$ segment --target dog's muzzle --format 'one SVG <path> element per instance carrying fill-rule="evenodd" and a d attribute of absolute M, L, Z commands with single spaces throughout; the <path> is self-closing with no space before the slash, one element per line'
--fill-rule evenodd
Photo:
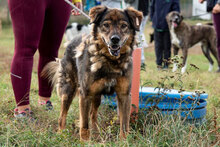
<path fill-rule="evenodd" d="M 178 27 L 179 21 L 180 21 L 177 15 L 172 21 L 172 25 L 174 28 Z"/>
<path fill-rule="evenodd" d="M 108 47 L 109 53 L 113 56 L 118 56 L 120 54 L 120 50 L 122 46 L 123 46 L 127 39 L 124 40 L 122 44 L 120 44 L 120 40 L 121 40 L 119 36 L 117 35 L 113 35 L 110 39 L 110 43 L 107 43 L 104 38 L 102 38 L 104 42 L 105 42 Z"/>
<path fill-rule="evenodd" d="M 111 41 L 109 46 L 108 49 L 111 55 L 116 56 L 118 56 L 120 52 L 120 47 L 119 43 L 120 41 L 120 37 L 118 35 L 114 35 L 110 38 L 110 42 Z"/>

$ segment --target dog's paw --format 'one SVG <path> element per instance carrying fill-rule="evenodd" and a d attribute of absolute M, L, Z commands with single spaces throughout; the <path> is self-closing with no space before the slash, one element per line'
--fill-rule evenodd
<path fill-rule="evenodd" d="M 209 64 L 209 68 L 208 70 L 210 73 L 213 69 L 213 64 Z"/>
<path fill-rule="evenodd" d="M 127 138 L 127 133 L 122 132 L 124 133 L 122 133 L 121 131 L 119 138 L 120 136 L 120 140 L 126 140 Z"/>
<path fill-rule="evenodd" d="M 185 66 L 181 69 L 181 73 L 184 74 L 186 71 L 186 66 Z"/>
<path fill-rule="evenodd" d="M 80 131 L 80 140 L 83 141 L 89 141 L 90 137 L 90 133 L 89 129 L 81 128 Z"/>
<path fill-rule="evenodd" d="M 173 67 L 172 72 L 174 72 L 178 69 L 177 64 L 178 63 L 174 63 Z"/>

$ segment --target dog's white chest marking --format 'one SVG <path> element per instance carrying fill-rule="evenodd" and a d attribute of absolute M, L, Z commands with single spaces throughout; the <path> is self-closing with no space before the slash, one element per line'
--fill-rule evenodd
<path fill-rule="evenodd" d="M 178 39 L 176 34 L 174 30 L 174 26 L 172 24 L 170 32 L 172 37 L 172 44 L 177 45 L 175 46 L 180 47 L 180 40 Z"/>

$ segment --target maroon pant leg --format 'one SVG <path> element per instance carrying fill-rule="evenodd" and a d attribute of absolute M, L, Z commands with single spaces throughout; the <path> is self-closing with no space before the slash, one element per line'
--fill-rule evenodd
<path fill-rule="evenodd" d="M 62 11 L 68 11 L 68 16 L 62 16 L 65 18 L 69 18 L 70 10 L 69 6 L 64 3 L 60 3 L 61 0 L 27 0 L 8 0 L 9 8 L 11 16 L 15 40 L 15 48 L 14 55 L 11 66 L 11 79 L 15 97 L 18 106 L 29 104 L 29 95 L 32 69 L 33 65 L 33 57 L 37 49 L 40 48 L 39 44 L 43 44 L 45 43 L 40 43 L 42 39 L 43 35 L 44 29 L 52 27 L 53 26 L 48 26 L 48 23 L 45 23 L 45 19 L 52 19 L 56 17 L 57 13 L 53 15 L 48 13 L 52 9 L 53 3 L 59 2 L 61 8 L 65 8 L 61 5 L 65 5 L 67 9 Z M 47 32 L 53 36 L 57 35 L 57 39 L 58 38 L 62 39 L 63 31 L 65 28 L 65 26 L 57 26 L 57 30 L 51 30 L 51 32 Z M 47 42 L 50 43 L 56 44 L 49 49 L 52 56 L 57 55 L 57 51 L 59 47 L 60 43 L 59 39 L 55 42 Z M 67 23 L 68 19 L 63 19 L 64 22 Z M 52 59 L 42 59 L 49 61 Z M 49 55 L 48 58 L 52 58 Z M 42 64 L 40 62 L 39 66 Z M 49 92 L 51 91 L 49 87 Z M 55 25 L 57 24 L 52 24 Z"/>
<path fill-rule="evenodd" d="M 45 79 L 40 76 L 40 74 L 44 66 L 49 62 L 55 60 L 55 59 L 58 55 L 58 50 L 60 46 L 65 29 L 70 16 L 71 8 L 64 0 L 51 0 L 52 2 L 50 6 L 47 10 L 45 17 L 44 25 L 41 36 L 39 47 L 39 55 L 40 55 L 38 67 L 38 73 L 39 91 L 39 95 L 45 97 L 50 97 L 51 95 L 52 88 L 50 83 Z"/>
<path fill-rule="evenodd" d="M 218 56 L 220 60 L 220 13 L 217 14 L 213 14 L 213 18 L 214 26 L 216 31 L 217 37 L 217 44 Z"/>

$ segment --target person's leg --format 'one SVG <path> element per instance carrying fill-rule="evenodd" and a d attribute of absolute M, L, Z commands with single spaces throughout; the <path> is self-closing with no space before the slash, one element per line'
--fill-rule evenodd
<path fill-rule="evenodd" d="M 142 34 L 143 46 L 145 48 L 149 47 L 148 46 L 144 32 L 146 27 L 146 25 L 148 18 L 148 14 L 146 17 L 145 15 L 143 19 L 140 27 L 144 27 L 139 29 L 143 29 L 142 33 L 143 32 Z"/>
<path fill-rule="evenodd" d="M 29 103 L 29 93 L 30 89 L 31 77 L 33 62 L 33 57 L 35 52 L 38 47 L 38 45 L 43 24 L 44 17 L 45 5 L 44 0 L 27 0 L 29 1 L 21 0 L 8 0 L 9 8 L 12 21 L 13 28 L 15 41 L 15 49 L 14 54 L 11 65 L 11 80 L 17 105 L 18 111 L 23 111 L 27 108 L 31 109 L 30 108 Z"/>
<path fill-rule="evenodd" d="M 220 13 L 216 13 L 218 14 L 213 14 L 213 18 L 214 26 L 216 31 L 217 37 L 217 45 L 218 57 L 220 60 Z M 220 69 L 218 69 L 218 72 L 220 72 Z"/>
<path fill-rule="evenodd" d="M 162 66 L 163 52 L 163 40 L 161 35 L 163 35 L 162 32 L 160 32 L 154 31 L 154 37 L 155 47 L 156 61 L 157 66 L 160 67 Z"/>
<path fill-rule="evenodd" d="M 170 32 L 169 31 L 165 31 L 163 37 L 163 44 L 164 48 L 163 53 L 164 51 L 163 55 L 164 53 L 164 58 L 165 62 L 164 63 L 164 68 L 168 68 L 168 62 L 165 61 L 168 61 L 170 59 L 171 55 L 171 45 L 170 36 Z"/>
<path fill-rule="evenodd" d="M 141 58 L 141 64 L 144 64 L 145 60 L 144 51 L 145 46 L 146 48 L 146 41 L 144 33 L 146 23 L 148 16 L 145 16 L 142 21 L 140 27 L 139 38 L 141 46 L 141 53 L 142 51 Z"/>
<path fill-rule="evenodd" d="M 48 83 L 48 80 L 40 76 L 43 68 L 48 62 L 52 61 L 56 60 L 55 59 L 58 55 L 58 50 L 60 46 L 65 29 L 70 16 L 71 10 L 71 8 L 65 1 L 61 0 L 57 0 L 55 1 L 51 1 L 50 7 L 47 10 L 45 15 L 45 19 L 43 29 L 41 36 L 39 47 L 39 52 L 40 58 L 39 56 L 38 72 L 39 92 L 39 100 L 42 101 L 46 101 L 50 99 L 51 95 L 52 88 L 50 83 Z"/>

